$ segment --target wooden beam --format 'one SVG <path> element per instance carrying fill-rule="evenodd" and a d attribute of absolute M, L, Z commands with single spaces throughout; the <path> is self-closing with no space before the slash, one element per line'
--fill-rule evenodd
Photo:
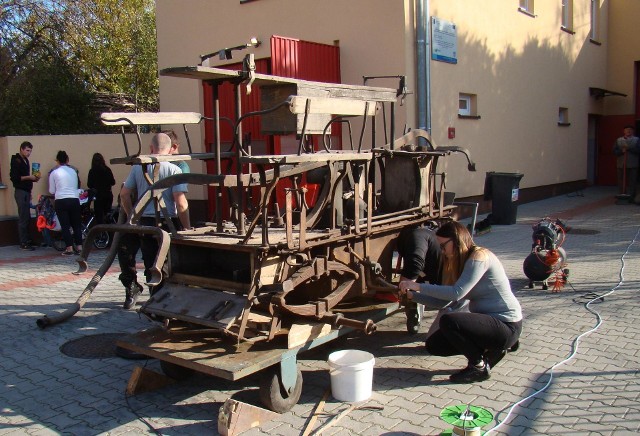
<path fill-rule="evenodd" d="M 304 344 L 309 341 L 318 338 L 328 335 L 332 329 L 330 324 L 309 322 L 311 323 L 299 324 L 293 324 L 289 330 L 288 339 L 288 350 Z"/>
<path fill-rule="evenodd" d="M 101 113 L 101 119 L 102 123 L 109 126 L 147 125 L 180 124 L 199 124 L 203 116 L 199 113 L 189 112 L 158 112 L 160 113 L 146 112 L 133 113 L 125 112 L 114 112 L 112 113 Z"/>
<path fill-rule="evenodd" d="M 136 366 L 133 370 L 127 385 L 126 394 L 130 396 L 159 389 L 165 386 L 175 383 L 175 380 L 156 372 L 142 367 Z"/>
<path fill-rule="evenodd" d="M 229 398 L 220 409 L 218 417 L 218 431 L 221 436 L 234 436 L 252 428 L 256 427 L 279 416 L 279 414 L 266 409 L 261 408 Z"/>
<path fill-rule="evenodd" d="M 310 99 L 309 114 L 324 114 L 353 116 L 372 116 L 376 114 L 377 106 L 376 101 L 368 101 L 337 98 L 311 97 L 299 96 L 292 96 L 290 102 L 289 108 L 292 114 L 304 114 L 306 109 L 306 104 Z M 365 115 L 365 107 L 367 107 L 367 111 Z"/>

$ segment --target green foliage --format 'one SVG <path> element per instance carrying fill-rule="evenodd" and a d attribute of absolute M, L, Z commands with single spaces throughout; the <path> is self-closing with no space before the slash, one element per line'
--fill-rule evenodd
<path fill-rule="evenodd" d="M 110 109 L 123 110 L 111 102 L 125 100 L 137 111 L 158 110 L 158 86 L 155 27 L 155 5 L 153 0 L 52 0 L 44 1 L 22 0 L 3 0 L 0 4 L 0 135 L 55 134 L 88 133 L 102 131 L 98 121 L 99 112 Z"/>

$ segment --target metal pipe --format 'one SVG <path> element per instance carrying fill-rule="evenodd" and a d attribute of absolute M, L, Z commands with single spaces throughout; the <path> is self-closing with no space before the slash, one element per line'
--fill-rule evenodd
<path fill-rule="evenodd" d="M 84 305 L 89 299 L 93 291 L 99 283 L 110 267 L 116 257 L 119 244 L 120 244 L 121 232 L 116 232 L 111 246 L 107 254 L 105 259 L 79 297 L 72 307 L 59 314 L 50 316 L 44 315 L 43 317 L 36 320 L 37 325 L 40 329 L 44 329 L 49 326 L 61 323 L 74 316 Z M 126 218 L 125 214 L 121 213 L 118 221 L 118 225 L 122 225 Z M 87 240 L 83 248 L 83 252 L 88 250 L 87 245 L 92 243 L 92 240 Z"/>
<path fill-rule="evenodd" d="M 430 46 L 429 33 L 429 0 L 416 0 L 416 7 L 415 11 L 416 17 L 416 34 L 417 82 L 416 86 L 417 92 L 418 122 L 418 128 L 423 129 L 431 133 L 431 118 L 430 67 L 429 50 Z"/>

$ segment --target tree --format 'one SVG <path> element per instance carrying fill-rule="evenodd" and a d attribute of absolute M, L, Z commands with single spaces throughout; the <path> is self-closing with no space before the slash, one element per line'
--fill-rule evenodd
<path fill-rule="evenodd" d="M 96 112 L 108 101 L 111 107 L 116 101 L 135 110 L 156 110 L 158 106 L 158 89 L 154 0 L 3 0 L 0 6 L 0 134 L 91 133 L 101 130 Z"/>
<path fill-rule="evenodd" d="M 77 62 L 87 81 L 94 91 L 106 92 L 116 94 L 126 94 L 132 96 L 137 109 L 150 110 L 157 109 L 158 101 L 157 53 L 155 27 L 155 4 L 153 0 L 95 0 L 91 1 L 61 0 L 65 5 L 63 19 L 66 23 L 63 38 L 68 47 L 70 58 Z"/>

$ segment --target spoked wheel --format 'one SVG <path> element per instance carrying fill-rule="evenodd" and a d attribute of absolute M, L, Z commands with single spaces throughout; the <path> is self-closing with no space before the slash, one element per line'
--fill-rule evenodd
<path fill-rule="evenodd" d="M 95 240 L 94 238 L 93 245 L 98 249 L 104 249 L 108 247 L 111 239 L 111 235 L 107 231 L 103 231 L 96 235 Z"/>
<path fill-rule="evenodd" d="M 261 401 L 266 407 L 278 413 L 283 413 L 289 411 L 299 400 L 301 395 L 303 380 L 301 370 L 296 367 L 296 380 L 295 385 L 288 395 L 282 384 L 279 365 L 277 365 L 266 370 L 262 376 L 259 391 Z"/>
<path fill-rule="evenodd" d="M 176 380 L 185 380 L 189 378 L 194 374 L 194 370 L 189 368 L 184 367 L 167 361 L 161 360 L 160 363 L 161 368 L 164 374 L 169 377 Z"/>

